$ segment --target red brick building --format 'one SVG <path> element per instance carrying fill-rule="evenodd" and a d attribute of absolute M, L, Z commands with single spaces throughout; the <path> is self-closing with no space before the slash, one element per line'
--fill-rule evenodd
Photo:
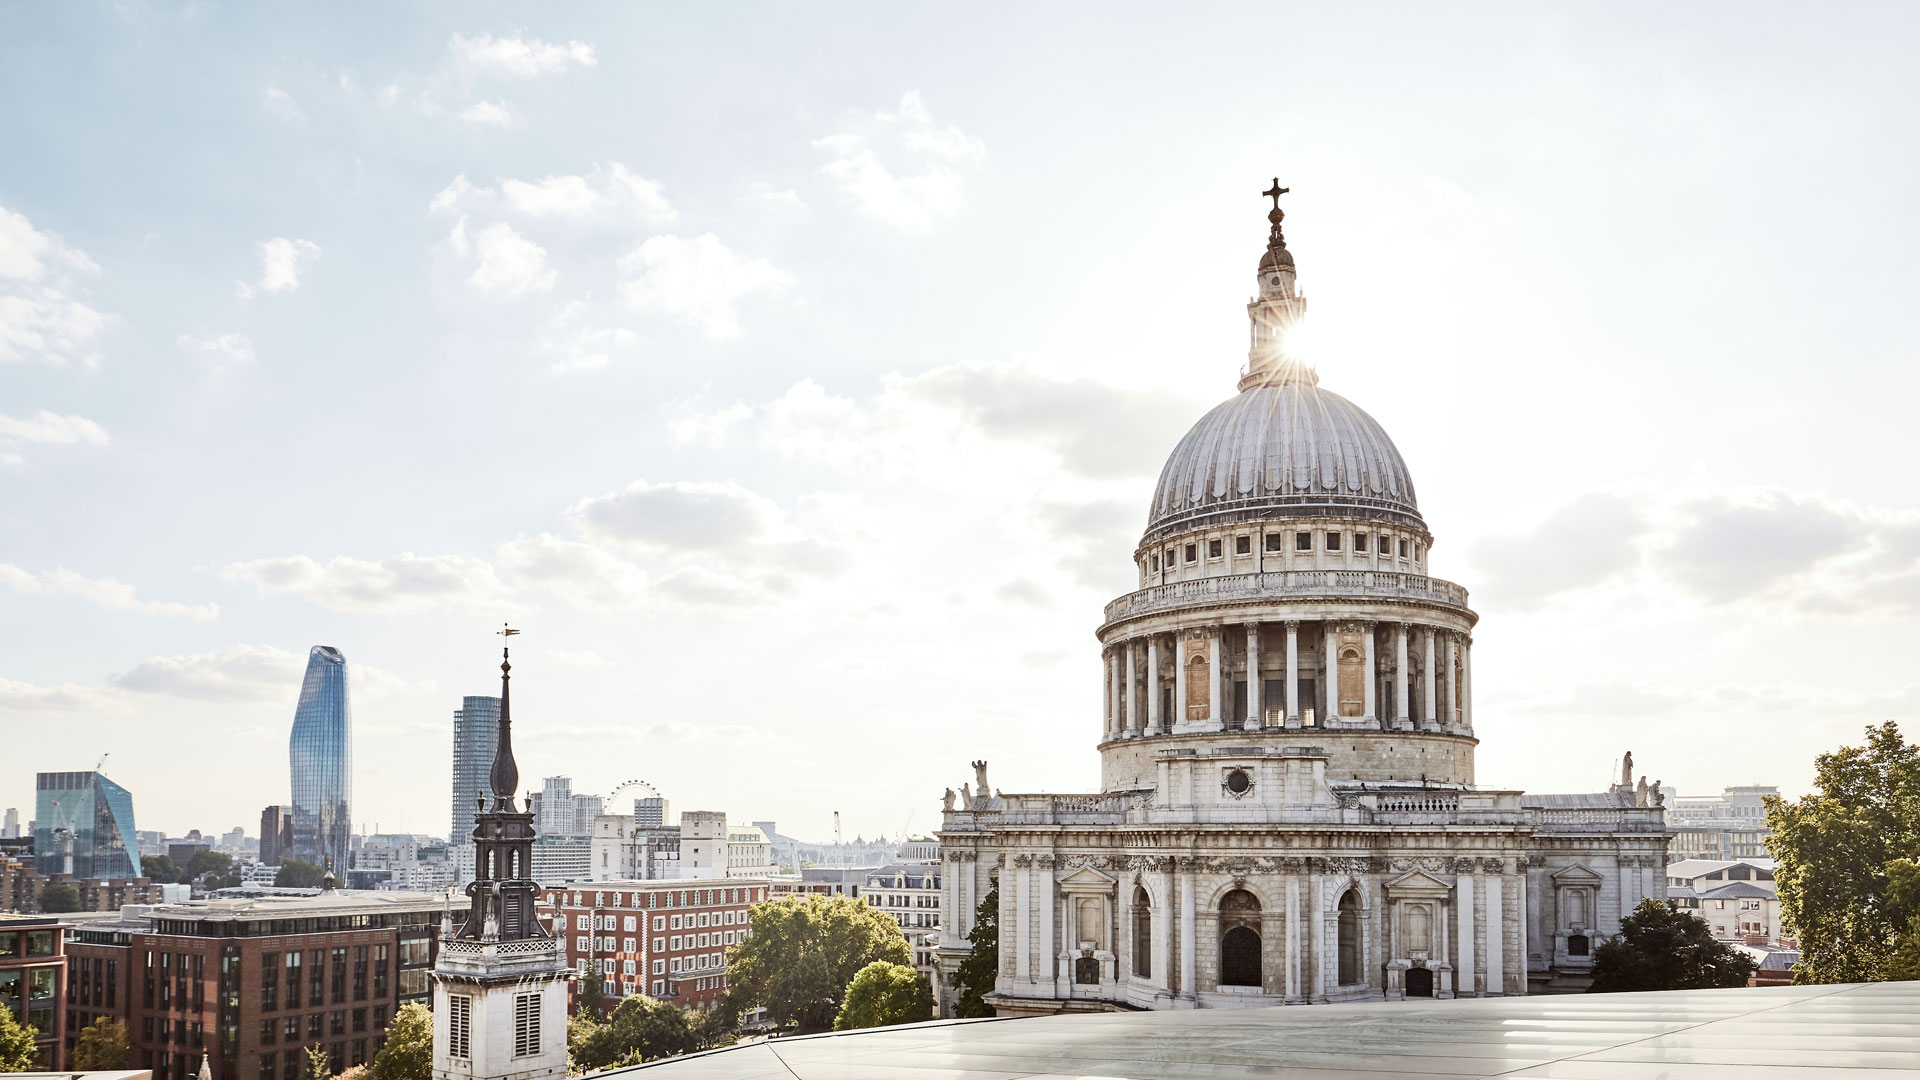
<path fill-rule="evenodd" d="M 750 937 L 748 908 L 768 898 L 768 882 L 757 879 L 728 879 L 583 882 L 544 890 L 544 900 L 556 913 L 555 934 L 563 943 L 564 955 L 582 978 L 600 977 L 609 1008 L 628 995 L 643 994 L 695 1010 L 709 1009 L 724 995 L 727 950 Z"/>
<path fill-rule="evenodd" d="M 127 1026 L 133 1053 L 129 1068 L 152 1069 L 154 1080 L 189 1080 L 206 1053 L 214 1080 L 299 1080 L 308 1046 L 324 1046 L 335 1073 L 372 1058 L 397 1007 L 430 998 L 429 976 L 446 901 L 440 895 L 390 892 L 334 892 L 311 896 L 205 901 L 159 906 L 133 920 L 86 923 L 75 928 L 67 950 L 72 969 L 72 1005 L 76 1015 L 117 1017 Z"/>
<path fill-rule="evenodd" d="M 59 1071 L 65 1068 L 64 1044 L 68 1022 L 63 983 L 67 977 L 64 932 L 70 925 L 50 916 L 0 915 L 0 1007 L 12 1012 L 17 1023 L 37 1031 L 34 1069 L 38 1071 Z"/>

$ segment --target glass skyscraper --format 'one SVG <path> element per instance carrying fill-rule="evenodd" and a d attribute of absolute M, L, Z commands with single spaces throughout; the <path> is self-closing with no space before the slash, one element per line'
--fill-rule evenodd
<path fill-rule="evenodd" d="M 67 872 L 65 864 L 69 834 L 73 859 L 71 873 L 78 878 L 127 878 L 140 876 L 136 866 L 138 847 L 130 792 L 96 772 L 43 772 L 36 775 L 37 802 L 34 832 L 36 869 L 43 875 Z"/>
<path fill-rule="evenodd" d="M 314 646 L 311 651 L 290 737 L 290 761 L 293 819 L 292 855 L 327 867 L 344 883 L 350 834 L 351 766 L 351 718 L 345 657 L 331 646 Z"/>
<path fill-rule="evenodd" d="M 463 706 L 453 713 L 452 799 L 449 843 L 455 845 L 471 843 L 476 813 L 480 812 L 479 803 L 490 791 L 490 772 L 498 745 L 500 698 L 488 696 L 468 696 L 463 698 Z"/>

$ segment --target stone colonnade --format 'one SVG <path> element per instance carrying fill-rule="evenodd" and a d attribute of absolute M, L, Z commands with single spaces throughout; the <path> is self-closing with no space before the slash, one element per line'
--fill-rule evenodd
<path fill-rule="evenodd" d="M 1363 620 L 1341 620 L 1227 623 L 1116 639 L 1105 646 L 1103 669 L 1104 741 L 1186 731 L 1256 727 L 1289 728 L 1337 726 L 1355 721 L 1382 730 L 1472 730 L 1471 639 L 1464 632 L 1413 622 L 1391 622 L 1391 715 L 1381 717 L 1377 691 L 1382 663 L 1375 646 L 1379 623 Z M 1236 674 L 1246 681 L 1245 708 L 1236 718 L 1231 700 Z M 1303 662 L 1302 634 L 1317 625 L 1318 655 Z M 1269 677 L 1280 679 L 1283 700 L 1266 700 Z M 1302 675 L 1314 679 L 1313 702 L 1300 700 Z M 1284 627 L 1284 644 L 1269 640 L 1268 627 Z M 1355 644 L 1353 660 L 1343 659 L 1341 643 Z M 1244 633 L 1244 648 L 1235 651 L 1230 638 Z M 1167 715 L 1164 690 L 1171 681 L 1171 715 Z M 1171 680 L 1167 678 L 1165 659 L 1172 662 Z"/>

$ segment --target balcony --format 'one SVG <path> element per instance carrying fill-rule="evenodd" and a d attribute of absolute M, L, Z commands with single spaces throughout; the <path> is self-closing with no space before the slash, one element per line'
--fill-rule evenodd
<path fill-rule="evenodd" d="M 1460 585 L 1426 575 L 1385 571 L 1316 571 L 1280 571 L 1206 578 L 1164 584 L 1133 592 L 1110 602 L 1104 610 L 1107 625 L 1123 619 L 1193 606 L 1221 603 L 1246 603 L 1267 600 L 1368 599 L 1421 603 L 1451 608 L 1470 616 L 1467 590 Z"/>

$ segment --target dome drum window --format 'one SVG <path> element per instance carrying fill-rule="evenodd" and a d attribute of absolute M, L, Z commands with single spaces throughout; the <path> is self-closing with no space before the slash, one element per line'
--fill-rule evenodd
<path fill-rule="evenodd" d="M 1223 788 L 1228 795 L 1235 798 L 1244 798 L 1252 792 L 1254 785 L 1252 774 L 1245 768 L 1231 768 L 1225 772 L 1223 779 Z"/>
<path fill-rule="evenodd" d="M 1312 550 L 1312 533 L 1305 531 L 1296 532 L 1295 543 L 1295 551 L 1308 551 Z"/>
<path fill-rule="evenodd" d="M 1251 553 L 1251 537 L 1248 535 L 1241 535 L 1236 537 L 1235 544 L 1235 551 L 1236 555 L 1246 555 Z"/>
<path fill-rule="evenodd" d="M 1223 549 L 1222 541 L 1218 539 L 1212 539 L 1207 542 L 1208 546 L 1208 559 L 1216 559 L 1222 557 Z"/>
<path fill-rule="evenodd" d="M 1342 548 L 1342 535 L 1339 531 L 1329 530 L 1326 534 L 1326 550 L 1330 552 L 1340 551 Z"/>
<path fill-rule="evenodd" d="M 1184 556 L 1186 562 L 1190 564 L 1197 561 L 1197 545 L 1190 543 L 1185 546 Z"/>
<path fill-rule="evenodd" d="M 1265 550 L 1270 553 L 1277 553 L 1283 551 L 1284 545 L 1284 535 L 1277 532 L 1268 532 L 1265 538 Z"/>

